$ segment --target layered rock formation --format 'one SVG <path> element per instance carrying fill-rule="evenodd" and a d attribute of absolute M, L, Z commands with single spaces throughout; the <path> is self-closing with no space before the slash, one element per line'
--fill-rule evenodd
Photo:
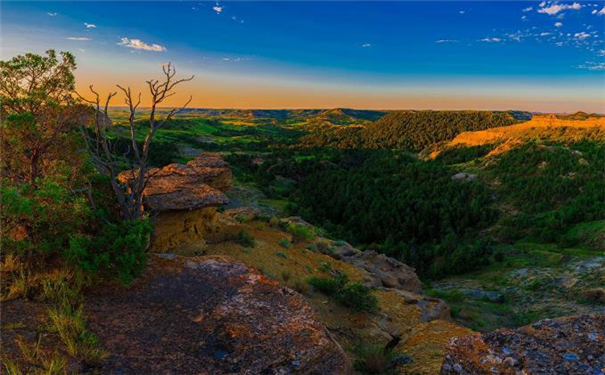
<path fill-rule="evenodd" d="M 492 128 L 480 131 L 460 133 L 456 138 L 449 143 L 449 146 L 465 145 L 466 146 L 474 146 L 503 141 L 513 138 L 522 138 L 524 134 L 528 134 L 535 130 L 554 128 L 587 129 L 591 128 L 605 130 L 605 117 L 597 118 L 591 118 L 584 120 L 570 120 L 560 119 L 553 115 L 536 115 L 529 121 L 509 126 Z"/>
<path fill-rule="evenodd" d="M 228 165 L 219 155 L 210 153 L 203 153 L 186 164 L 173 163 L 161 168 L 153 168 L 148 171 L 148 182 L 144 191 L 144 205 L 146 210 L 154 214 L 152 220 L 155 226 L 152 249 L 158 252 L 172 251 L 176 248 L 188 246 L 203 247 L 205 235 L 215 230 L 216 214 L 215 208 L 227 204 L 228 200 L 224 193 L 231 187 L 232 175 Z M 133 177 L 131 171 L 124 171 L 118 177 L 121 182 L 126 183 Z"/>
<path fill-rule="evenodd" d="M 499 330 L 481 335 L 477 334 L 453 339 L 448 349 L 440 374 L 591 374 L 600 375 L 605 374 L 605 315 L 594 314 L 568 317 L 556 319 L 546 319 L 515 330 Z"/>
<path fill-rule="evenodd" d="M 184 258 L 166 253 L 153 258 L 145 274 L 130 288 L 109 288 L 88 297 L 89 328 L 99 335 L 105 347 L 111 354 L 101 369 L 101 373 L 158 374 L 162 373 L 185 374 L 285 374 L 291 373 L 310 374 L 344 374 L 352 372 L 350 363 L 339 345 L 332 339 L 323 325 L 316 319 L 316 314 L 301 295 L 244 265 L 224 256 Z"/>

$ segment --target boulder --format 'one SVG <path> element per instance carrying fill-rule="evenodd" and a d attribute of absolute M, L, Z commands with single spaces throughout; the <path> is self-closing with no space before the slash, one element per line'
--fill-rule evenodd
<path fill-rule="evenodd" d="M 227 257 L 182 257 L 161 255 L 153 258 L 144 274 L 129 288 L 109 286 L 87 297 L 89 328 L 99 336 L 110 356 L 102 365 L 100 373 L 151 374 L 167 373 L 178 374 L 347 374 L 353 372 L 348 358 L 317 318 L 316 314 L 301 295 L 241 263 Z"/>
<path fill-rule="evenodd" d="M 461 180 L 472 181 L 476 180 L 476 174 L 472 174 L 461 172 L 459 173 L 457 173 L 451 176 L 452 179 L 457 180 Z"/>
<path fill-rule="evenodd" d="M 531 325 L 511 330 L 505 329 L 483 334 L 470 335 L 452 339 L 441 370 L 441 374 L 487 374 L 491 373 L 506 374 L 605 374 L 605 315 L 590 314 L 553 319 L 545 319 Z"/>
<path fill-rule="evenodd" d="M 261 210 L 257 207 L 251 206 L 243 206 L 235 208 L 231 208 L 224 211 L 224 214 L 229 217 L 233 218 L 237 220 L 246 221 L 252 220 L 258 218 L 262 214 Z"/>
<path fill-rule="evenodd" d="M 347 249 L 342 252 L 342 260 L 351 264 L 368 272 L 370 279 L 376 279 L 371 281 L 369 285 L 376 285 L 378 280 L 383 287 L 396 289 L 418 293 L 422 292 L 422 285 L 413 268 L 393 258 L 389 257 L 384 254 L 380 254 L 372 250 L 354 252 L 349 249 L 350 245 L 345 244 L 341 247 Z M 344 254 L 352 254 L 354 255 L 348 256 Z"/>
<path fill-rule="evenodd" d="M 173 163 L 161 168 L 152 168 L 147 172 L 148 181 L 143 194 L 145 210 L 155 213 L 152 219 L 155 228 L 153 236 L 152 250 L 157 252 L 202 250 L 204 246 L 204 236 L 211 232 L 216 231 L 216 212 L 214 208 L 228 204 L 228 199 L 224 192 L 230 188 L 232 181 L 232 175 L 228 164 L 219 155 L 210 153 L 203 153 L 186 164 Z M 128 183 L 134 176 L 132 171 L 124 171 L 117 176 L 121 182 Z"/>

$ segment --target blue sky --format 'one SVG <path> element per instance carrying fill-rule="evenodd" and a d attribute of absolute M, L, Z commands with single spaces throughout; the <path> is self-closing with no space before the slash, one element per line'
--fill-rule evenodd
<path fill-rule="evenodd" d="M 49 48 L 72 51 L 79 60 L 78 83 L 100 85 L 123 82 L 155 74 L 160 64 L 172 60 L 184 74 L 195 74 L 197 79 L 187 90 L 194 94 L 194 104 L 201 106 L 277 108 L 282 107 L 323 107 L 344 106 L 372 108 L 514 108 L 547 111 L 589 110 L 602 112 L 605 100 L 605 1 L 551 2 L 456 2 L 411 2 L 295 2 L 283 1 L 261 2 L 246 1 L 206 2 L 2 2 L 2 59 L 28 51 L 41 52 Z"/>

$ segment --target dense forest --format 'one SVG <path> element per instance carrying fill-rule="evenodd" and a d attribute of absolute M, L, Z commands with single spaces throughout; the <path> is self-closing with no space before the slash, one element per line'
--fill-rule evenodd
<path fill-rule="evenodd" d="M 312 129 L 311 133 L 301 138 L 300 145 L 305 148 L 330 148 L 353 149 L 359 148 L 380 149 L 401 149 L 415 151 L 420 151 L 430 145 L 443 141 L 452 139 L 461 132 L 483 130 L 495 127 L 511 125 L 518 122 L 517 117 L 521 118 L 520 114 L 515 112 L 468 111 L 394 111 L 382 117 L 364 128 L 357 126 L 341 127 L 328 125 Z"/>

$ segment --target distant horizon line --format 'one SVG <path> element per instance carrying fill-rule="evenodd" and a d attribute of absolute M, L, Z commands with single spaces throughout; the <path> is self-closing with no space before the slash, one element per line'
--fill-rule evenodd
<path fill-rule="evenodd" d="M 550 112 L 526 110 L 514 109 L 419 109 L 411 108 L 389 109 L 375 109 L 348 107 L 280 107 L 264 108 L 252 107 L 248 108 L 242 107 L 187 107 L 182 110 L 229 110 L 233 111 L 237 110 L 244 111 L 252 111 L 256 110 L 261 111 L 293 111 L 298 110 L 302 111 L 307 110 L 347 110 L 368 111 L 383 112 L 406 111 L 475 111 L 498 112 L 525 112 L 533 114 L 573 114 L 581 112 L 588 114 L 593 114 L 605 116 L 605 112 L 589 112 L 580 110 L 569 112 Z M 165 106 L 160 107 L 156 107 L 157 109 L 168 110 L 179 108 L 174 106 Z M 108 109 L 128 109 L 128 106 L 109 106 Z M 152 107 L 142 106 L 138 109 L 149 109 Z"/>

